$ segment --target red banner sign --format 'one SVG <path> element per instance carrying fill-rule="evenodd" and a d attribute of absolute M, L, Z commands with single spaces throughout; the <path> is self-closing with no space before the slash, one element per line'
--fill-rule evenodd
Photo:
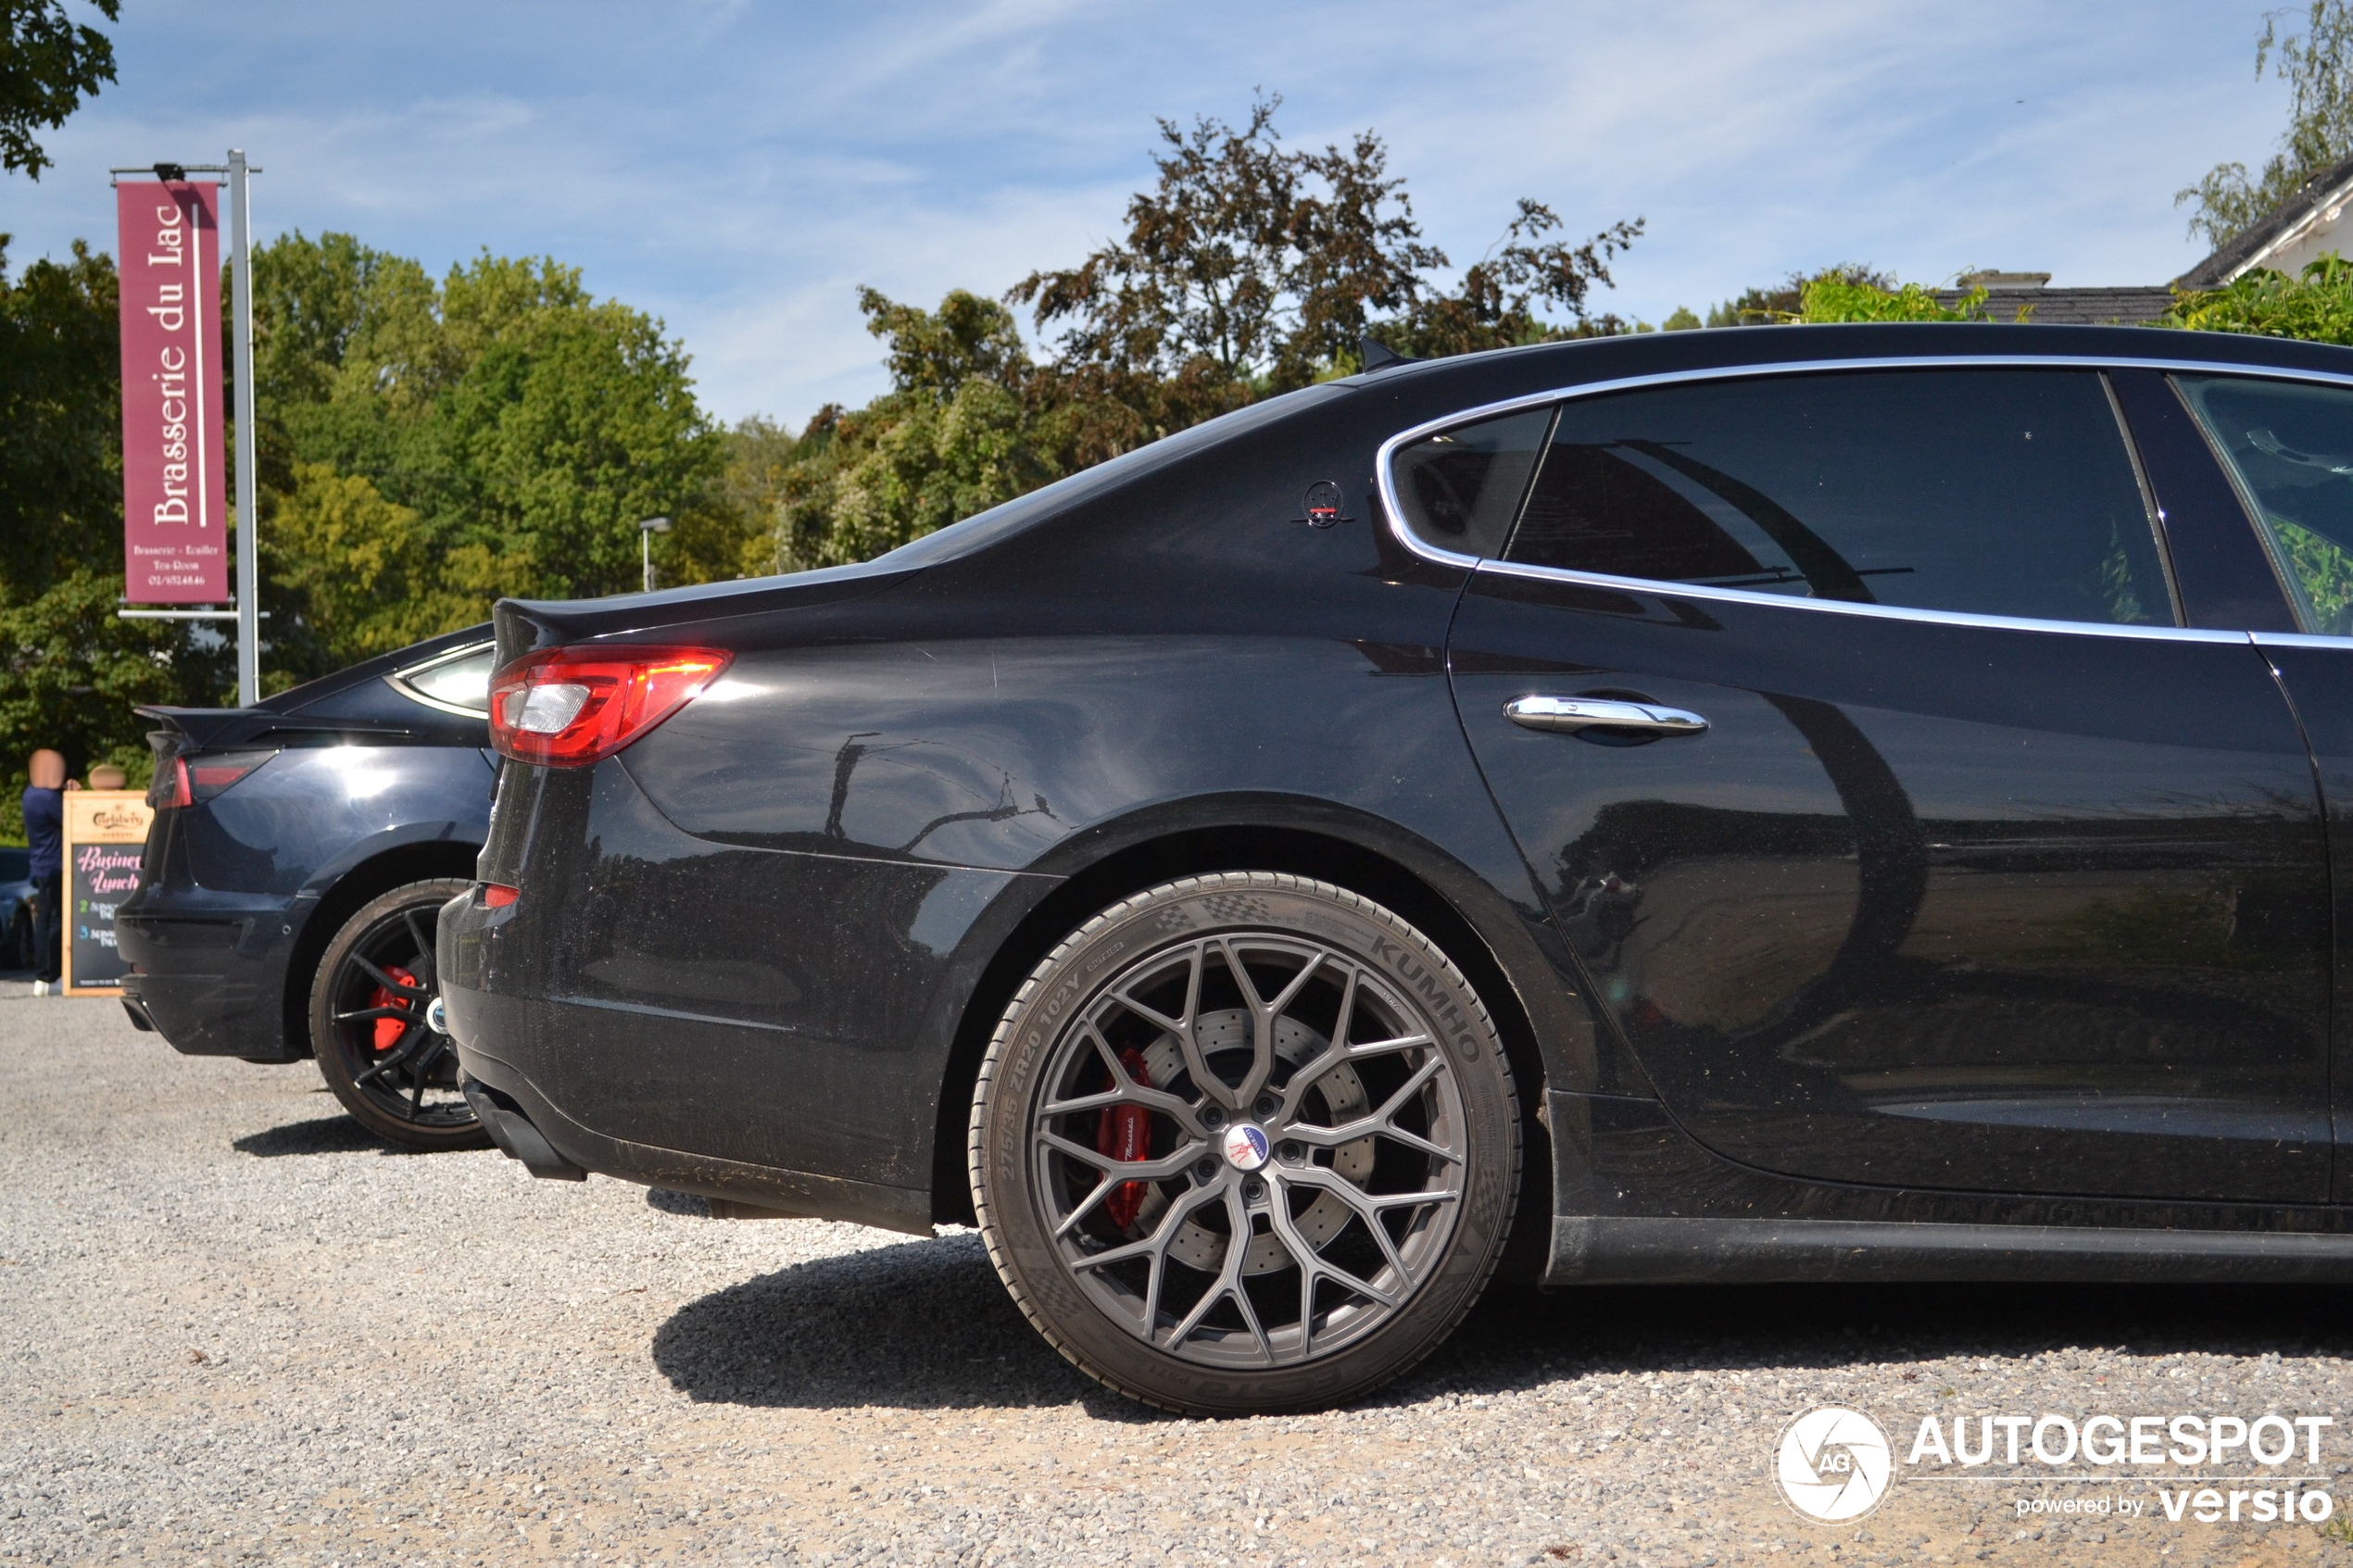
<path fill-rule="evenodd" d="M 126 597 L 134 604 L 225 603 L 230 597 L 222 400 L 224 388 L 220 301 L 221 262 L 216 182 L 125 182 L 117 185 L 123 423 Z"/>

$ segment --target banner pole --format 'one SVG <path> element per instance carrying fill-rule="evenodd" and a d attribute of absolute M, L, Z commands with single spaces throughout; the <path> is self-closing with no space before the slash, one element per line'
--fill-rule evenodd
<path fill-rule="evenodd" d="M 231 204 L 234 410 L 235 431 L 238 706 L 251 709 L 259 701 L 258 564 L 256 433 L 248 170 L 244 151 L 232 148 L 228 155 Z"/>

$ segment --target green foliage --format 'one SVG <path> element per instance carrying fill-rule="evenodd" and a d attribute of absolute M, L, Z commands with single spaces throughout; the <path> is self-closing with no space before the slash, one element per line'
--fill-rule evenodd
<path fill-rule="evenodd" d="M 694 571 L 731 576 L 741 571 L 748 526 L 719 500 L 728 445 L 694 403 L 684 350 L 643 313 L 588 295 L 576 270 L 549 260 L 481 257 L 434 283 L 415 262 L 366 248 L 349 236 L 295 234 L 256 251 L 257 383 L 268 596 L 276 623 L 270 684 L 282 684 L 484 618 L 497 596 L 566 597 L 632 590 L 640 583 L 637 521 L 659 514 L 680 519 L 683 547 L 665 551 L 668 581 Z"/>
<path fill-rule="evenodd" d="M 723 433 L 725 461 L 716 483 L 673 518 L 673 528 L 666 541 L 657 540 L 656 556 L 661 582 L 673 584 L 772 573 L 779 570 L 776 533 L 787 473 L 801 451 L 801 442 L 786 427 L 754 414 Z"/>
<path fill-rule="evenodd" d="M 872 332 L 887 341 L 894 390 L 853 414 L 828 408 L 811 422 L 777 490 L 777 567 L 788 571 L 862 560 L 1036 487 L 1065 471 L 1051 448 L 1067 441 L 1074 422 L 1066 406 L 1039 410 L 1028 400 L 1041 386 L 1010 312 L 995 302 L 957 290 L 934 313 L 899 304 L 868 288 L 860 296 Z"/>
<path fill-rule="evenodd" d="M 1983 305 L 1988 294 L 1982 286 L 1969 291 L 1949 307 L 1939 301 L 1934 291 L 1916 283 L 1906 283 L 1891 288 L 1825 274 L 1805 282 L 1794 320 L 1806 324 L 1854 322 L 1962 321 L 1985 320 Z"/>
<path fill-rule="evenodd" d="M 1660 331 L 1670 332 L 1700 329 L 1704 324 L 1702 320 L 1687 307 L 1679 307 L 1661 323 Z"/>
<path fill-rule="evenodd" d="M 2272 532 L 2287 552 L 2290 567 L 2315 611 L 2314 631 L 2338 636 L 2353 633 L 2353 558 L 2338 546 L 2275 513 L 2268 518 Z"/>
<path fill-rule="evenodd" d="M 2253 269 L 2217 291 L 2181 294 L 2159 324 L 2193 330 L 2228 332 L 2338 344 L 2353 344 L 2353 263 L 2332 252 L 2309 262 L 2296 279 L 2271 269 Z"/>
<path fill-rule="evenodd" d="M 2259 177 L 2250 179 L 2245 164 L 2220 163 L 2198 182 L 2176 194 L 2175 205 L 2195 204 L 2188 226 L 2191 235 L 2203 235 L 2214 249 L 2222 249 L 2322 173 L 2353 155 L 2353 0 L 2309 0 L 2304 33 L 2281 36 L 2277 28 L 2281 12 L 2267 13 L 2255 56 L 2258 78 L 2276 56 L 2275 73 L 2290 87 L 2289 121 Z"/>
<path fill-rule="evenodd" d="M 36 130 L 58 128 L 84 98 L 94 96 L 101 82 L 117 80 L 111 43 L 93 27 L 73 22 L 62 0 L 0 0 L 0 169 L 21 170 L 36 181 L 52 161 L 33 136 Z M 108 20 L 119 19 L 119 0 L 91 0 L 94 7 Z"/>
<path fill-rule="evenodd" d="M 1864 264 L 1843 263 L 1810 272 L 1793 272 L 1780 283 L 1749 288 L 1734 299 L 1711 307 L 1704 324 L 1709 328 L 1783 324 L 1796 320 L 1803 310 L 1803 294 L 1810 282 L 1832 282 L 1885 291 L 1896 288 L 1896 279 Z"/>
<path fill-rule="evenodd" d="M 110 260 L 77 242 L 68 262 L 36 261 L 12 284 L 6 278 L 5 237 L 0 237 L 0 602 L 15 604 L 41 595 L 62 574 L 92 562 L 120 558 L 121 533 L 120 368 L 116 273 Z"/>

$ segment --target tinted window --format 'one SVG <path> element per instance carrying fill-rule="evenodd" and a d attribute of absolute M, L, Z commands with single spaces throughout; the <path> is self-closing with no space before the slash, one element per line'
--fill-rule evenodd
<path fill-rule="evenodd" d="M 2180 378 L 2179 384 L 2239 478 L 2290 581 L 2305 625 L 2312 632 L 2353 636 L 2353 391 L 2328 386 L 2230 378 Z"/>
<path fill-rule="evenodd" d="M 2041 619 L 2172 624 L 2172 609 L 2151 521 L 2104 383 L 2094 371 L 1897 370 L 1680 384 L 1567 402 L 1506 555 L 1512 560 L 1570 570 L 1859 602 Z"/>
<path fill-rule="evenodd" d="M 1441 548 L 1482 557 L 1500 555 L 1553 416 L 1551 408 L 1540 408 L 1453 429 L 1400 449 L 1392 463 L 1392 477 L 1406 524 L 1417 538 Z"/>

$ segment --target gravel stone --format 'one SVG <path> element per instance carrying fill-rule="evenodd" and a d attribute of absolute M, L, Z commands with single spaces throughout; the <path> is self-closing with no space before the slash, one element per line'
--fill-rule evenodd
<path fill-rule="evenodd" d="M 1550 1296 L 1500 1286 L 1448 1347 L 1369 1405 L 1310 1417 L 1196 1422 L 1114 1398 L 1065 1365 L 1021 1322 L 969 1231 L 925 1240 L 818 1221 L 712 1222 L 698 1200 L 605 1180 L 540 1184 L 497 1153 L 396 1154 L 343 1116 L 311 1068 L 182 1059 L 105 1000 L 33 998 L 21 982 L 0 989 L 0 1563 L 300 1563 L 1250 1564 L 2353 1564 L 2344 1526 L 2168 1524 L 2150 1483 L 1932 1485 L 1905 1477 L 1868 1520 L 1831 1529 L 1797 1516 L 1771 1478 L 1781 1428 L 1818 1403 L 1872 1412 L 1904 1449 L 1923 1414 L 2221 1411 L 2332 1414 L 2327 1486 L 2353 1501 L 2353 1290 L 1955 1286 L 1595 1290 Z M 2141 1518 L 2018 1516 L 2017 1498 L 2145 1496 Z"/>

